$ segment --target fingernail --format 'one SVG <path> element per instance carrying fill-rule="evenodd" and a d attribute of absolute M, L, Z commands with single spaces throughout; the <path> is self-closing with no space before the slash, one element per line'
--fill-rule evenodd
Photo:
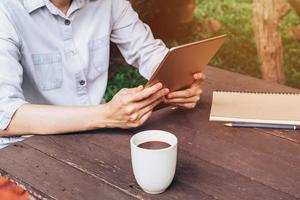
<path fill-rule="evenodd" d="M 158 85 L 157 83 L 158 87 L 162 87 L 162 83 L 158 83 Z"/>

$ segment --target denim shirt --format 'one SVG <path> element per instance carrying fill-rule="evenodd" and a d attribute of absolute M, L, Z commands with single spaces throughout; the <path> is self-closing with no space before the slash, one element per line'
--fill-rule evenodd
<path fill-rule="evenodd" d="M 110 46 L 110 42 L 115 43 L 128 63 L 139 68 L 139 72 L 146 78 L 150 78 L 153 67 L 162 61 L 168 50 L 164 44 L 159 40 L 154 39 L 149 27 L 140 21 L 137 14 L 127 0 L 73 0 L 66 15 L 52 4 L 50 0 L 0 0 L 0 130 L 6 130 L 14 114 L 19 107 L 26 103 L 56 105 L 96 105 L 101 103 L 107 86 Z"/>

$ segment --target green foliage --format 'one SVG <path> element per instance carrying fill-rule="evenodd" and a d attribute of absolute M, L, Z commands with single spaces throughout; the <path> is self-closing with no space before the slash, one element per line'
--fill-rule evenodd
<path fill-rule="evenodd" d="M 216 56 L 209 64 L 228 70 L 258 77 L 262 76 L 260 75 L 259 65 L 255 43 L 254 35 L 252 29 L 252 5 L 251 1 L 241 0 L 197 0 L 197 8 L 195 12 L 195 19 L 200 20 L 207 18 L 212 18 L 218 20 L 223 25 L 223 29 L 214 35 L 218 35 L 226 33 L 228 36 L 227 40 L 225 44 Z"/>
<path fill-rule="evenodd" d="M 293 11 L 283 19 L 283 22 L 281 28 L 282 36 L 283 34 L 284 53 L 285 71 L 287 79 L 286 81 L 286 85 L 293 87 L 300 88 L 300 67 L 299 63 L 300 47 L 300 43 L 291 38 L 289 31 L 289 26 L 299 24 L 300 20 L 296 13 L 296 12 Z"/>
<path fill-rule="evenodd" d="M 107 89 L 104 99 L 105 97 L 106 102 L 110 101 L 112 98 L 120 89 L 125 88 L 131 88 L 136 87 L 140 85 L 145 85 L 146 81 L 139 73 L 137 69 L 131 66 L 127 65 L 121 65 L 117 66 L 113 66 L 118 68 L 118 69 L 116 73 L 111 80 L 109 80 Z"/>
<path fill-rule="evenodd" d="M 260 69 L 260 65 L 257 54 L 252 22 L 252 0 L 196 0 L 197 6 L 195 13 L 195 21 L 200 21 L 206 18 L 212 18 L 217 20 L 223 25 L 223 29 L 214 35 L 218 35 L 226 33 L 228 36 L 226 43 L 215 57 L 210 63 L 210 64 L 224 69 L 249 75 L 257 77 L 261 77 Z M 282 37 L 283 35 L 284 53 L 285 71 L 287 79 L 286 84 L 290 86 L 300 88 L 300 66 L 299 62 L 300 48 L 300 43 L 292 39 L 289 34 L 289 26 L 300 22 L 297 14 L 293 11 L 288 14 L 283 20 L 281 27 Z M 113 78 L 109 81 L 109 85 L 105 97 L 107 100 L 111 99 L 114 94 L 123 87 L 134 87 L 146 82 L 138 73 L 136 69 L 130 68 L 127 66 L 123 66 Z M 184 41 L 190 42 L 206 38 L 208 36 L 200 32 L 196 32 Z M 170 41 L 167 46 L 174 46 L 178 45 L 178 41 Z"/>
<path fill-rule="evenodd" d="M 211 62 L 211 64 L 224 69 L 257 77 L 261 77 L 260 69 L 260 65 L 257 54 L 253 30 L 252 17 L 252 0 L 196 0 L 197 4 L 197 8 L 195 14 L 195 18 L 199 20 L 210 17 L 219 21 L 224 27 L 217 35 L 225 33 L 229 36 L 225 44 L 221 50 Z M 283 19 L 280 29 L 283 37 L 285 71 L 287 80 L 285 84 L 294 87 L 300 88 L 300 66 L 299 64 L 300 46 L 299 42 L 293 40 L 289 34 L 289 27 L 294 24 L 299 24 L 299 18 L 293 10 Z M 195 34 L 199 36 L 202 33 Z"/>

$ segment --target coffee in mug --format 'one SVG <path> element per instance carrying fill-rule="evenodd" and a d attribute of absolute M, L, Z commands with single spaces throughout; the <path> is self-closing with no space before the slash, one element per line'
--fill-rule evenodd
<path fill-rule="evenodd" d="M 150 141 L 148 142 L 143 143 L 139 145 L 138 146 L 138 147 L 146 149 L 162 149 L 170 147 L 171 145 L 165 142 L 159 141 Z"/>
<path fill-rule="evenodd" d="M 158 194 L 164 192 L 171 183 L 174 177 L 176 168 L 177 156 L 177 140 L 176 136 L 168 132 L 157 130 L 150 130 L 138 133 L 132 137 L 130 141 L 131 153 L 131 157 L 133 172 L 137 182 L 144 191 L 151 194 Z"/>

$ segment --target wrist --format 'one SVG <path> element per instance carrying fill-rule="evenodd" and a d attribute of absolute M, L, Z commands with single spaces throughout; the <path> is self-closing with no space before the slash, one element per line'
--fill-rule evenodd
<path fill-rule="evenodd" d="M 97 106 L 96 111 L 96 117 L 95 115 L 96 123 L 96 128 L 113 128 L 110 125 L 111 111 L 109 102 L 105 104 L 101 104 Z"/>

